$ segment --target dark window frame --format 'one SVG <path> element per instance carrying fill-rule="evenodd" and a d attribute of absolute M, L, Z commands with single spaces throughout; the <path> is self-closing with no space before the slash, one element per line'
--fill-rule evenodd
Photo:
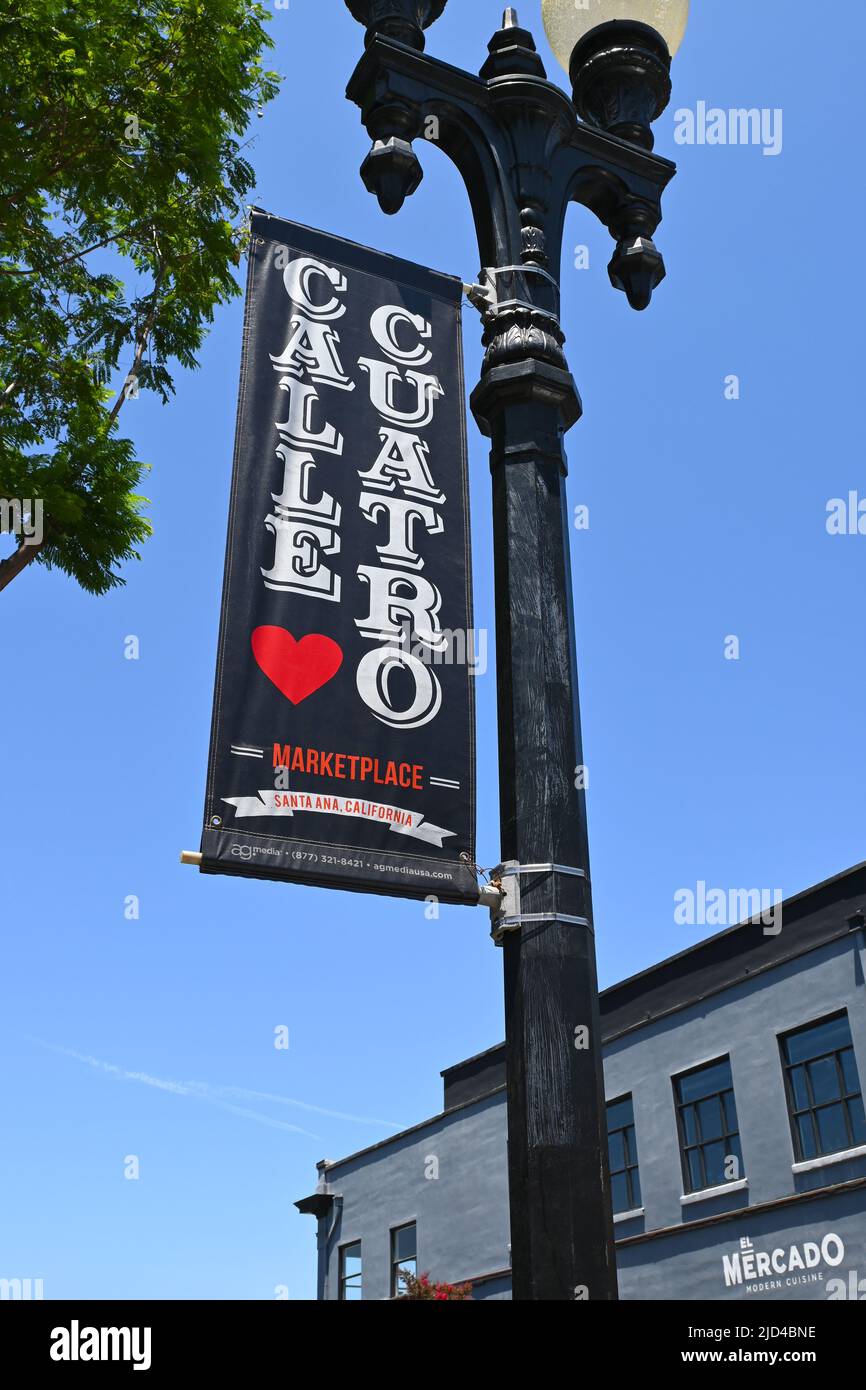
<path fill-rule="evenodd" d="M 363 1299 L 363 1258 L 362 1241 L 358 1239 L 343 1243 L 338 1248 L 338 1301 L 348 1301 L 345 1296 L 345 1288 L 350 1284 L 360 1290 Z M 357 1275 L 347 1276 L 345 1272 L 345 1263 L 347 1254 L 357 1248 L 361 1253 L 360 1260 L 361 1267 Z"/>
<path fill-rule="evenodd" d="M 738 1181 L 742 1181 L 746 1176 L 730 1053 L 726 1053 L 674 1075 L 672 1081 L 683 1182 L 685 1195 L 692 1195 L 726 1186 L 736 1180 L 725 1180 L 721 1183 L 708 1181 L 704 1149 L 710 1145 L 721 1143 L 739 1159 L 741 1171 Z M 730 1074 L 730 1085 L 719 1091 L 708 1092 L 697 1101 L 682 1101 L 680 1083 L 690 1077 L 726 1063 Z M 718 1099 L 722 1121 L 722 1134 L 704 1139 L 702 1135 L 698 1103 L 712 1099 Z M 694 1110 L 694 1117 L 696 1138 L 694 1142 L 688 1140 L 683 1113 L 690 1108 Z M 698 1185 L 693 1182 L 689 1156 L 690 1152 L 697 1152 L 701 1181 Z M 724 1098 L 731 1096 L 736 1129 L 729 1129 Z M 730 1147 L 730 1140 L 737 1140 L 736 1151 Z"/>
<path fill-rule="evenodd" d="M 863 1086 L 853 1042 L 848 1009 L 844 1008 L 780 1033 L 778 1039 L 795 1163 L 815 1162 L 862 1146 L 854 1131 L 850 1107 L 850 1101 L 863 1099 Z M 802 1061 L 792 1062 L 788 1060 L 787 1044 L 789 1040 L 843 1018 L 848 1026 L 849 1044 L 842 1048 L 833 1048 Z M 816 1103 L 809 1069 L 809 1064 L 830 1058 L 834 1059 L 839 1085 L 839 1099 Z M 839 1105 L 844 1117 L 847 1140 L 845 1147 L 840 1149 L 824 1149 L 817 1117 L 819 1112 Z M 849 1091 L 841 1061 L 842 1056 L 848 1053 L 852 1055 L 859 1085 L 859 1091 Z M 816 1151 L 815 1155 L 807 1155 L 804 1150 L 798 1121 L 805 1116 L 809 1117 L 813 1141 Z M 808 1104 L 804 1107 L 798 1105 L 792 1074 L 799 1068 L 803 1068 Z"/>
<path fill-rule="evenodd" d="M 398 1282 L 398 1273 L 400 1269 L 407 1267 L 407 1261 L 396 1259 L 396 1238 L 400 1232 L 411 1228 L 415 1229 L 415 1255 L 413 1259 L 415 1268 L 413 1272 L 417 1277 L 418 1267 L 418 1226 L 417 1219 L 402 1222 L 390 1228 L 389 1238 L 390 1246 L 390 1295 L 392 1299 L 398 1296 L 399 1291 Z"/>
<path fill-rule="evenodd" d="M 642 1209 L 642 1191 L 640 1181 L 640 1167 L 636 1136 L 636 1126 L 634 1116 L 634 1101 L 632 1092 L 628 1092 L 606 1102 L 606 1116 L 613 1107 L 631 1101 L 631 1118 L 630 1123 L 611 1129 L 609 1124 L 607 1130 L 609 1153 L 611 1136 L 615 1134 L 622 1134 L 625 1163 L 622 1168 L 615 1168 L 610 1160 L 611 1187 L 613 1190 L 613 1177 L 625 1174 L 628 1205 L 619 1211 L 614 1207 L 614 1216 Z M 635 1181 L 638 1186 L 635 1193 Z M 629 1137 L 631 1131 L 631 1142 Z"/>

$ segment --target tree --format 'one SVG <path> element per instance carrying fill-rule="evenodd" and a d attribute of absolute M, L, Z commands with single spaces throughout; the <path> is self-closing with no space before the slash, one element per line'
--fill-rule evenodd
<path fill-rule="evenodd" d="M 408 1270 L 400 1269 L 400 1278 L 402 1290 L 395 1301 L 473 1301 L 472 1284 L 468 1283 L 456 1285 L 445 1282 L 431 1282 L 429 1274 L 425 1273 L 418 1277 Z"/>
<path fill-rule="evenodd" d="M 170 366 L 192 367 L 216 308 L 241 292 L 234 275 L 244 243 L 244 198 L 255 182 L 241 143 L 251 115 L 277 94 L 280 78 L 261 64 L 271 41 L 264 28 L 265 6 L 232 0 L 0 0 L 0 497 L 7 526 L 14 504 L 41 501 L 42 536 L 19 536 L 16 551 L 0 564 L 0 590 L 34 560 L 61 569 L 97 595 L 122 582 L 117 570 L 151 534 L 139 489 L 145 469 L 131 441 L 118 434 L 117 416 L 130 395 L 152 390 L 166 403 L 175 390 Z M 121 374 L 119 391 L 108 385 Z"/>

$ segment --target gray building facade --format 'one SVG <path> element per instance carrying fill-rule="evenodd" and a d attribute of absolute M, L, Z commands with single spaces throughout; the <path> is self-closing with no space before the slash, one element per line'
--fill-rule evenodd
<path fill-rule="evenodd" d="M 866 1299 L 866 1119 L 862 1097 L 866 1073 L 866 863 L 785 902 L 770 927 L 759 919 L 731 928 L 602 993 L 601 1006 L 620 1297 L 641 1300 Z M 443 1113 L 341 1161 L 320 1164 L 317 1191 L 295 1205 L 318 1222 L 318 1297 L 324 1300 L 387 1299 L 400 1290 L 400 1268 L 450 1282 L 472 1281 L 475 1299 L 510 1299 L 505 1056 L 501 1045 L 444 1071 Z"/>

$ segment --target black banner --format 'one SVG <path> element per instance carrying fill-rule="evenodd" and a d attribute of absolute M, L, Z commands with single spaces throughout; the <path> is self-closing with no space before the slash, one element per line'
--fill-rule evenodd
<path fill-rule="evenodd" d="M 256 211 L 252 223 L 238 415 L 201 869 L 445 901 L 475 902 L 474 632 L 472 626 L 466 443 L 459 281 Z"/>

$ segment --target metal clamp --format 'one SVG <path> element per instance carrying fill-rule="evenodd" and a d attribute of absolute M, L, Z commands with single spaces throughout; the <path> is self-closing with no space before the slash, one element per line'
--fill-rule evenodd
<path fill-rule="evenodd" d="M 534 303 L 517 298 L 506 300 L 500 300 L 496 281 L 498 276 L 506 274 L 535 274 L 547 280 L 553 287 L 556 293 L 558 304 L 561 288 L 555 277 L 541 267 L 527 264 L 498 267 L 483 267 L 481 273 L 488 283 L 468 284 L 464 283 L 463 290 L 467 299 L 482 314 L 514 308 L 520 308 L 544 315 L 559 324 L 559 312 L 545 309 Z"/>
<path fill-rule="evenodd" d="M 501 867 L 508 870 L 508 875 L 550 872 L 587 879 L 586 870 L 552 863 L 546 863 L 526 865 L 512 864 L 510 863 Z"/>
<path fill-rule="evenodd" d="M 593 931 L 592 923 L 585 917 L 557 912 L 555 908 L 549 912 L 521 913 L 520 879 L 523 874 L 557 873 L 587 880 L 587 872 L 582 869 L 550 863 L 521 865 L 514 861 L 509 861 L 499 867 L 492 876 L 492 885 L 498 892 L 498 904 L 494 904 L 489 898 L 485 899 L 490 907 L 491 923 L 491 936 L 496 946 L 501 946 L 506 935 L 521 930 L 524 924 L 552 922 L 570 926 L 578 926 Z"/>
<path fill-rule="evenodd" d="M 536 274 L 548 280 L 559 293 L 561 288 L 559 283 L 553 275 L 542 267 L 529 263 L 499 267 L 483 267 L 483 274 L 494 277 L 507 273 L 515 273 Z"/>
<path fill-rule="evenodd" d="M 524 924 L 535 922 L 556 923 L 573 926 L 581 926 L 593 932 L 593 927 L 587 918 L 555 913 L 536 913 L 521 915 L 515 918 L 492 919 L 491 935 L 496 945 L 501 945 L 506 934 L 520 930 Z"/>

